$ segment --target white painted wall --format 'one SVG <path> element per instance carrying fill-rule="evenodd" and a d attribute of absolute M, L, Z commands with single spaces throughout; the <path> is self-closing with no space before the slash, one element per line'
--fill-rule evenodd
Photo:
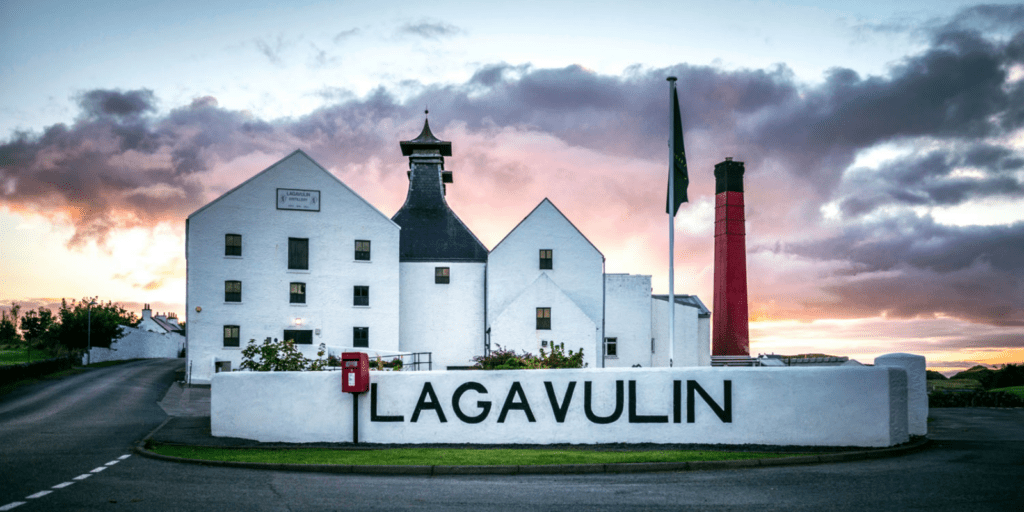
<path fill-rule="evenodd" d="M 122 360 L 150 358 L 177 358 L 186 338 L 176 333 L 159 333 L 140 328 L 125 326 L 121 326 L 123 330 L 120 338 L 112 343 L 110 348 L 92 347 L 88 359 L 84 355 L 82 359 L 83 363 L 87 360 L 92 363 Z"/>
<path fill-rule="evenodd" d="M 483 306 L 486 263 L 425 262 L 402 262 L 400 266 L 401 306 L 400 350 L 407 352 L 432 352 L 434 369 L 444 369 L 450 366 L 473 366 L 473 356 L 483 355 L 484 339 L 484 319 Z M 450 267 L 450 284 L 435 284 L 435 267 Z"/>
<path fill-rule="evenodd" d="M 699 318 L 699 310 L 691 306 L 676 304 L 675 315 L 675 326 L 674 367 L 710 366 L 710 318 Z M 652 365 L 656 367 L 669 367 L 669 334 L 668 301 L 651 298 L 652 334 L 655 339 L 655 352 L 652 358 Z"/>
<path fill-rule="evenodd" d="M 242 348 L 223 348 L 223 325 L 239 325 L 241 347 L 251 339 L 261 342 L 265 337 L 282 338 L 284 329 L 320 329 L 320 335 L 314 335 L 313 344 L 299 347 L 309 357 L 314 357 L 319 343 L 343 346 L 352 345 L 353 327 L 369 327 L 369 347 L 398 351 L 399 315 L 398 226 L 299 150 L 191 215 L 187 222 L 187 270 L 188 356 L 194 383 L 209 382 L 216 360 L 232 361 L 232 368 L 239 368 Z M 277 210 L 276 193 L 278 188 L 320 190 L 320 212 Z M 309 271 L 287 270 L 288 237 L 309 238 Z M 224 280 L 242 280 L 242 303 L 224 303 Z M 243 235 L 242 257 L 224 256 L 225 235 L 231 233 Z M 289 305 L 289 285 L 292 281 L 307 283 L 306 305 Z M 370 286 L 370 307 L 353 307 L 353 288 L 356 284 Z M 371 240 L 371 262 L 354 261 L 354 241 Z"/>
<path fill-rule="evenodd" d="M 377 416 L 401 416 L 401 422 L 371 421 L 371 393 L 360 394 L 359 421 L 360 443 L 457 443 L 480 444 L 505 443 L 667 443 L 882 447 L 908 442 L 906 371 L 893 367 L 821 367 L 813 368 L 672 368 L 450 372 L 371 372 L 371 384 L 377 384 Z M 351 442 L 352 395 L 340 392 L 340 372 L 234 372 L 216 374 L 212 380 L 211 425 L 213 435 L 245 438 L 266 442 Z M 688 381 L 698 383 L 716 405 L 732 414 L 725 422 L 698 393 L 693 393 L 693 422 L 688 422 Z M 587 418 L 585 410 L 585 382 L 592 385 L 591 413 L 609 417 L 620 401 L 623 410 L 616 420 L 602 425 Z M 469 390 L 457 402 L 466 417 L 484 416 L 475 424 L 457 416 L 452 402 L 457 388 L 472 381 L 484 387 L 487 393 Z M 570 382 L 576 382 L 562 422 L 558 422 L 544 383 L 550 382 L 558 403 L 563 404 Z M 413 423 L 412 419 L 422 394 L 425 402 L 434 402 L 424 390 L 429 382 L 445 420 L 433 409 L 424 409 Z M 510 395 L 513 403 L 528 403 L 534 422 L 520 409 L 510 409 L 502 422 L 499 414 Z M 630 415 L 655 417 L 662 422 L 642 424 Z M 679 406 L 674 401 L 675 381 L 681 382 Z M 623 383 L 622 401 L 616 399 L 617 381 Z M 726 381 L 731 389 L 730 406 L 726 406 Z M 522 397 L 513 392 L 515 382 L 522 388 Z"/>
<path fill-rule="evenodd" d="M 652 366 L 651 333 L 651 275 L 605 274 L 605 282 L 606 304 L 605 309 L 605 338 L 617 338 L 617 357 L 605 356 L 604 367 L 631 367 L 637 363 L 646 368 Z"/>
<path fill-rule="evenodd" d="M 904 353 L 892 353 L 877 357 L 874 362 L 876 366 L 888 366 L 902 368 L 908 373 L 908 413 L 909 431 L 911 435 L 922 436 L 927 435 L 927 421 L 929 408 L 927 391 L 926 358 L 920 355 Z"/>
<path fill-rule="evenodd" d="M 541 348 L 549 352 L 551 343 L 564 344 L 564 350 L 578 352 L 582 347 L 584 354 L 584 364 L 590 368 L 600 367 L 599 350 L 600 324 L 595 324 L 561 288 L 544 273 L 540 273 L 532 284 L 528 286 L 496 316 L 492 316 L 490 342 L 493 351 L 500 348 L 538 355 Z M 549 307 L 551 311 L 551 329 L 537 329 L 536 315 L 538 307 Z M 542 347 L 542 341 L 548 341 L 548 347 Z"/>
<path fill-rule="evenodd" d="M 603 312 L 603 256 L 549 200 L 545 199 L 491 251 L 488 257 L 488 316 L 495 319 L 529 286 L 534 283 L 541 274 L 547 275 L 596 325 L 600 326 Z M 539 253 L 541 249 L 553 249 L 553 270 L 543 270 L 539 269 Z M 534 318 L 526 318 L 531 324 Z"/>

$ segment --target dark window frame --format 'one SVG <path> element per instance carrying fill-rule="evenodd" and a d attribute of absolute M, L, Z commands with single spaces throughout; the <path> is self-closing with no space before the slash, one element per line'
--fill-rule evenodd
<path fill-rule="evenodd" d="M 353 287 L 353 306 L 369 306 L 369 286 L 363 286 L 357 285 Z"/>
<path fill-rule="evenodd" d="M 292 304 L 306 304 L 306 283 L 298 282 L 290 282 L 289 289 L 290 298 L 289 303 Z M 298 285 L 298 291 L 296 291 Z"/>
<path fill-rule="evenodd" d="M 223 334 L 223 347 L 240 347 L 240 326 L 236 325 L 224 325 Z"/>
<path fill-rule="evenodd" d="M 242 257 L 242 235 L 238 234 L 225 234 L 225 256 L 231 256 Z"/>
<path fill-rule="evenodd" d="M 235 302 L 239 303 L 242 302 L 242 282 L 238 280 L 225 280 L 225 295 L 224 302 Z"/>
<path fill-rule="evenodd" d="M 353 327 L 353 347 L 358 348 L 369 348 L 369 327 Z"/>
<path fill-rule="evenodd" d="M 604 349 L 604 356 L 607 357 L 617 358 L 617 337 L 609 337 L 605 338 Z"/>
<path fill-rule="evenodd" d="M 292 340 L 296 345 L 300 344 L 307 345 L 312 345 L 313 337 L 313 330 L 301 329 L 287 329 L 283 331 L 283 336 L 282 340 Z"/>
<path fill-rule="evenodd" d="M 371 241 L 367 240 L 355 240 L 355 244 L 354 259 L 357 261 L 371 261 Z M 361 244 L 366 244 L 361 248 Z"/>
<path fill-rule="evenodd" d="M 288 270 L 309 270 L 309 238 L 300 238 L 288 237 Z"/>
<path fill-rule="evenodd" d="M 551 330 L 551 307 L 536 307 L 537 314 L 536 321 L 536 330 Z"/>
<path fill-rule="evenodd" d="M 553 269 L 553 250 L 549 249 L 539 249 L 539 269 L 545 270 L 549 270 Z"/>
<path fill-rule="evenodd" d="M 435 284 L 450 284 L 450 267 L 435 267 Z"/>

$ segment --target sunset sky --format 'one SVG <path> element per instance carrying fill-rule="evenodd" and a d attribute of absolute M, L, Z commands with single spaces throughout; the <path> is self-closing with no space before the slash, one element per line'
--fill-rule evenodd
<path fill-rule="evenodd" d="M 668 75 L 677 75 L 691 185 L 676 221 L 676 292 L 696 294 L 712 305 L 714 164 L 729 156 L 746 163 L 747 242 L 752 354 L 822 352 L 868 361 L 885 352 L 925 354 L 930 368 L 948 372 L 971 365 L 1024 362 L 1024 5 L 933 0 L 813 2 L 809 1 L 519 2 L 484 7 L 478 2 L 287 2 L 194 0 L 66 2 L 7 0 L 0 2 L 0 303 L 35 307 L 95 295 L 138 311 L 143 302 L 185 318 L 184 220 L 190 213 L 293 151 L 301 148 L 389 217 L 399 209 L 407 192 L 406 164 L 398 143 L 418 135 L 427 106 L 434 134 L 453 143 L 448 203 L 489 249 L 547 196 L 604 252 L 608 271 L 652 275 L 655 294 L 668 292 L 668 220 L 665 210 L 669 125 Z"/>

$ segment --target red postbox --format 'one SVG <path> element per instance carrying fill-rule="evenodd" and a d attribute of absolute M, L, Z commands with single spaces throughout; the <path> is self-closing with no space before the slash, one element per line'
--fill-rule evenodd
<path fill-rule="evenodd" d="M 357 352 L 346 352 L 342 354 L 342 392 L 359 393 L 368 391 L 369 387 L 369 362 L 367 353 Z"/>

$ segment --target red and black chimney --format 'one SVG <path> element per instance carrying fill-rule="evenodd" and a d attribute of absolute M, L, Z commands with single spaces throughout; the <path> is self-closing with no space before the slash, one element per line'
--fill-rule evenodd
<path fill-rule="evenodd" d="M 744 164 L 729 157 L 715 166 L 716 198 L 713 338 L 712 343 L 712 355 L 749 356 L 748 308 L 745 251 L 744 202 L 743 184 Z"/>

